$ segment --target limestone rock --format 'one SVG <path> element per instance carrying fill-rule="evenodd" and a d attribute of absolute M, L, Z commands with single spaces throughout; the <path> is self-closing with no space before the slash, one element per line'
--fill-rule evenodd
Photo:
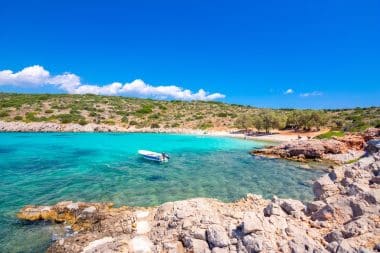
<path fill-rule="evenodd" d="M 207 238 L 208 243 L 213 247 L 225 247 L 229 245 L 229 239 L 226 231 L 222 226 L 218 225 L 212 225 L 208 227 L 206 232 Z"/>
<path fill-rule="evenodd" d="M 367 142 L 373 139 L 380 139 L 380 128 L 371 128 L 367 129 L 364 133 L 364 138 L 367 143 L 369 143 Z"/>
<path fill-rule="evenodd" d="M 112 243 L 115 240 L 111 237 L 106 237 L 90 242 L 82 251 L 82 253 L 89 253 L 104 252 L 108 252 L 115 251 L 116 249 Z"/>
<path fill-rule="evenodd" d="M 270 203 L 265 207 L 264 211 L 264 215 L 267 216 L 275 215 L 279 216 L 283 216 L 284 214 L 283 210 L 281 208 L 278 204 L 274 203 Z"/>
<path fill-rule="evenodd" d="M 214 247 L 211 252 L 214 253 L 229 253 L 229 252 L 228 248 L 224 248 Z"/>
<path fill-rule="evenodd" d="M 243 223 L 243 230 L 244 234 L 248 234 L 263 230 L 263 221 L 264 217 L 260 217 L 257 213 L 253 212 L 248 212 L 244 214 Z"/>
<path fill-rule="evenodd" d="M 311 218 L 314 220 L 324 221 L 332 219 L 334 214 L 334 209 L 331 205 L 327 204 L 316 212 L 312 214 Z"/>
<path fill-rule="evenodd" d="M 325 174 L 325 175 L 318 179 L 313 185 L 313 191 L 315 195 L 316 199 L 320 200 L 329 196 L 331 196 L 337 193 L 339 190 L 338 188 L 330 178 L 328 174 Z"/>
<path fill-rule="evenodd" d="M 282 200 L 282 202 L 280 205 L 283 210 L 288 214 L 290 215 L 291 214 L 294 212 L 299 211 L 303 211 L 305 210 L 305 206 L 304 205 L 301 201 L 289 199 L 284 199 L 286 200 Z"/>
<path fill-rule="evenodd" d="M 258 236 L 254 235 L 245 235 L 243 239 L 243 243 L 245 246 L 248 252 L 252 253 L 261 252 L 263 249 L 263 239 Z"/>
<path fill-rule="evenodd" d="M 135 253 L 149 253 L 153 252 L 153 245 L 149 238 L 145 236 L 138 236 L 136 237 L 135 237 L 130 241 L 129 250 L 128 252 Z"/>
<path fill-rule="evenodd" d="M 315 201 L 306 203 L 306 213 L 310 215 L 315 212 L 322 208 L 326 203 L 323 202 L 323 201 L 317 200 L 319 201 Z"/>

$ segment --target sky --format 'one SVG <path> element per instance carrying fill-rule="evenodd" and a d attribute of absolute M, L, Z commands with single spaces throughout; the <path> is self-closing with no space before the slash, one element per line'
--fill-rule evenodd
<path fill-rule="evenodd" d="M 380 0 L 354 1 L 350 0 L 250 1 L 199 0 L 185 1 L 147 1 L 95 0 L 35 1 L 1 0 L 0 5 L 0 92 L 99 94 L 186 100 L 212 100 L 263 107 L 282 108 L 336 108 L 380 106 Z"/>

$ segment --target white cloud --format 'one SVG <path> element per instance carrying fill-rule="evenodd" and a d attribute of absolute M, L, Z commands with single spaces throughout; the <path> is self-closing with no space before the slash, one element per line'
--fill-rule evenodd
<path fill-rule="evenodd" d="M 300 94 L 301 97 L 305 97 L 318 96 L 322 96 L 323 94 L 322 92 L 318 91 L 312 91 L 314 92 L 304 93 Z"/>
<path fill-rule="evenodd" d="M 35 66 L 27 67 L 22 70 L 18 72 L 14 73 L 10 70 L 6 70 L 0 71 L 0 85 L 5 84 L 19 86 L 27 85 L 32 86 L 39 86 L 47 81 L 50 77 L 50 76 L 49 72 L 44 69 L 43 67 L 36 65 Z"/>
<path fill-rule="evenodd" d="M 165 99 L 190 100 L 214 100 L 224 98 L 226 95 L 219 93 L 214 93 L 210 94 L 202 89 L 195 93 L 188 89 L 184 89 L 174 85 L 161 85 L 155 86 L 145 83 L 142 79 L 137 79 L 129 83 L 125 83 L 115 82 L 107 85 L 99 86 L 101 85 L 82 84 L 79 76 L 71 73 L 64 73 L 60 75 L 52 75 L 40 65 L 27 67 L 20 71 L 15 73 L 10 70 L 6 70 L 0 71 L 0 86 L 8 85 L 21 87 L 34 88 L 44 86 L 51 85 L 72 94 L 86 94 L 88 93 L 102 95 L 122 95 L 148 98 Z"/>
<path fill-rule="evenodd" d="M 292 89 L 288 89 L 283 93 L 286 95 L 295 93 L 294 92 L 294 90 Z"/>

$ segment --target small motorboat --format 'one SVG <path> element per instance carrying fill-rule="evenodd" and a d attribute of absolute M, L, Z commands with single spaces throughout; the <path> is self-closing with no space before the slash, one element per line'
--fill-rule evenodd
<path fill-rule="evenodd" d="M 159 153 L 151 151 L 145 150 L 138 150 L 138 153 L 144 158 L 148 160 L 159 162 L 166 162 L 170 159 L 168 155 L 165 153 Z"/>

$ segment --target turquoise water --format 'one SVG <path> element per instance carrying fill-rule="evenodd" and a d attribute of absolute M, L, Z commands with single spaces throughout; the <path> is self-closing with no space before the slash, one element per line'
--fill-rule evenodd
<path fill-rule="evenodd" d="M 281 197 L 289 197 L 305 200 L 312 198 L 310 181 L 320 176 L 321 172 L 300 169 L 297 164 L 280 160 L 255 158 L 248 154 L 250 149 L 262 147 L 265 143 L 238 139 L 168 134 L 126 134 L 104 133 L 0 133 L 0 244 L 1 252 L 40 252 L 48 246 L 52 233 L 60 228 L 41 223 L 35 224 L 22 223 L 15 218 L 16 212 L 26 204 L 52 204 L 62 200 L 87 201 L 111 201 L 117 205 L 146 206 L 160 204 L 164 202 L 195 197 L 213 197 L 225 201 L 237 200 L 250 192 L 269 197 L 275 194 Z M 159 164 L 144 160 L 137 155 L 137 149 L 144 149 L 168 152 L 171 156 L 169 163 Z"/>

